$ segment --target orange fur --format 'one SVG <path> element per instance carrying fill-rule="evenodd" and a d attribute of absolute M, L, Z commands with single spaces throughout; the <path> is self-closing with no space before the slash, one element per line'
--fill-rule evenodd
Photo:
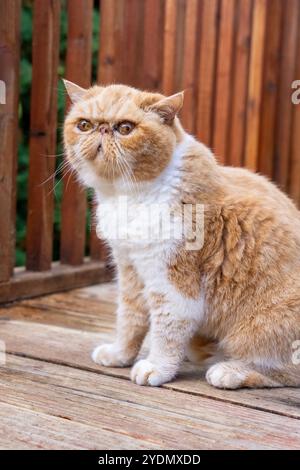
<path fill-rule="evenodd" d="M 208 372 L 207 379 L 213 386 L 226 388 L 276 386 L 300 386 L 300 367 L 292 364 L 292 344 L 300 338 L 300 214 L 289 198 L 265 178 L 244 169 L 228 168 L 218 164 L 211 152 L 203 145 L 194 140 L 184 155 L 180 169 L 180 183 L 174 188 L 173 209 L 178 211 L 185 204 L 202 204 L 204 208 L 204 246 L 198 251 L 187 251 L 182 241 L 167 262 L 168 281 L 184 300 L 195 300 L 203 292 L 205 312 L 199 333 L 193 325 L 189 330 L 189 319 L 173 319 L 165 296 L 158 290 L 145 298 L 144 282 L 140 279 L 135 266 L 122 267 L 122 260 L 117 260 L 120 272 L 122 313 L 119 317 L 118 344 L 114 350 L 102 350 L 97 360 L 111 365 L 131 363 L 137 353 L 149 323 L 149 311 L 153 312 L 153 343 L 174 366 L 171 373 L 169 369 L 159 369 L 158 356 L 151 353 L 151 362 L 141 364 L 133 371 L 133 379 L 139 383 L 159 384 L 173 377 L 183 356 L 184 342 L 190 342 L 190 353 L 202 358 L 210 357 L 217 343 L 228 361 L 215 364 Z M 115 181 L 124 176 L 125 166 L 133 182 L 143 183 L 154 181 L 169 165 L 174 151 L 186 135 L 176 115 L 182 104 L 182 93 L 170 98 L 120 85 L 79 90 L 68 84 L 70 95 L 74 94 L 76 101 L 65 121 L 65 143 L 68 159 L 81 176 L 83 161 L 90 164 L 90 173 L 95 176 L 95 187 L 109 181 L 111 194 L 116 194 Z M 121 120 L 135 123 L 135 128 L 129 135 L 119 136 L 112 127 Z M 84 136 L 76 128 L 76 123 L 83 118 L 91 121 L 96 127 Z M 99 134 L 97 125 L 104 122 L 109 125 L 110 132 L 103 136 Z M 209 349 L 200 353 L 199 345 Z M 79 145 L 81 157 L 75 152 Z"/>

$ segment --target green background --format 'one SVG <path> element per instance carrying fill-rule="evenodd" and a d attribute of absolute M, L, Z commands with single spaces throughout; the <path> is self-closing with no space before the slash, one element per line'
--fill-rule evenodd
<path fill-rule="evenodd" d="M 18 173 L 17 178 L 17 196 L 16 247 L 16 265 L 21 266 L 25 264 L 26 250 L 27 191 L 29 160 L 29 137 L 30 115 L 30 102 L 32 71 L 31 57 L 32 53 L 32 38 L 33 0 L 22 1 L 21 28 L 21 51 L 20 74 L 19 121 Z M 66 1 L 62 0 L 62 5 L 60 27 L 60 43 L 58 77 L 58 132 L 57 130 L 56 169 L 62 161 L 62 150 L 63 152 L 61 130 L 64 117 L 65 99 L 65 91 L 61 79 L 64 75 L 65 71 L 65 61 L 68 23 L 67 18 Z M 61 179 L 62 175 L 59 170 L 55 177 L 55 186 L 54 197 L 55 201 L 54 224 L 54 260 L 59 259 L 60 217 L 60 208 L 62 193 L 62 184 Z M 96 81 L 97 58 L 99 34 L 99 9 L 98 2 L 95 2 L 93 17 L 92 60 L 92 80 Z M 87 230 L 89 230 L 90 217 L 88 213 L 87 218 Z M 89 199 L 92 194 L 88 194 Z"/>

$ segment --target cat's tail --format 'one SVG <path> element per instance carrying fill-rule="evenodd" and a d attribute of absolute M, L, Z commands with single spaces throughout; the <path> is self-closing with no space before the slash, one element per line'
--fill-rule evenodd
<path fill-rule="evenodd" d="M 230 360 L 221 362 L 215 364 L 208 369 L 206 376 L 208 383 L 218 388 L 230 389 L 247 388 L 300 387 L 300 365 L 288 365 L 284 367 L 283 365 L 275 369 L 258 367 L 257 365 L 245 362 L 241 360 Z"/>
<path fill-rule="evenodd" d="M 278 386 L 300 387 L 300 365 L 292 365 L 288 364 L 290 365 L 283 366 L 278 369 L 271 369 L 267 371 L 264 370 L 263 372 L 258 370 L 256 374 L 254 373 L 247 378 L 245 386 L 254 387 L 259 385 L 264 386 L 265 378 L 269 379 L 278 384 Z"/>

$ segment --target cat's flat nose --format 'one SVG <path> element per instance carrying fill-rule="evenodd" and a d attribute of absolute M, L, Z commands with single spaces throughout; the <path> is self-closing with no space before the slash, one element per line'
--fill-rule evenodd
<path fill-rule="evenodd" d="M 110 132 L 110 128 L 108 124 L 101 124 L 99 128 L 99 130 L 102 135 L 107 134 Z"/>

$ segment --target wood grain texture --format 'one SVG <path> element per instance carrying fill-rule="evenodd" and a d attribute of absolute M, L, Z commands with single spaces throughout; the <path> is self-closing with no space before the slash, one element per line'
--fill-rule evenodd
<path fill-rule="evenodd" d="M 0 402 L 0 415 L 1 423 L 0 448 L 4 450 L 95 450 L 108 449 L 112 450 L 125 449 L 150 449 L 155 448 L 151 442 L 147 443 L 132 434 L 130 435 L 118 434 L 107 427 L 100 429 L 97 427 L 71 419 L 63 413 L 55 415 L 47 412 L 38 412 L 28 407 L 20 407 L 18 403 L 16 406 Z"/>
<path fill-rule="evenodd" d="M 143 61 L 143 47 L 144 25 L 144 3 L 139 0 L 126 0 L 123 16 L 122 44 L 120 44 L 118 61 L 122 63 L 122 69 L 121 74 L 118 80 L 123 83 L 132 86 L 143 88 L 143 69 L 142 65 Z M 127 47 L 123 47 L 125 43 Z"/>
<path fill-rule="evenodd" d="M 198 77 L 198 92 L 197 111 L 196 134 L 197 138 L 210 147 L 212 143 L 213 121 L 213 108 L 215 89 L 216 57 L 218 33 L 219 13 L 219 0 L 203 0 L 202 11 L 202 20 L 201 24 L 199 60 Z"/>
<path fill-rule="evenodd" d="M 227 164 L 234 166 L 242 166 L 244 159 L 245 133 L 246 127 L 247 99 L 249 68 L 249 62 L 251 42 L 251 27 L 253 0 L 239 0 L 236 7 L 237 23 L 234 44 L 233 73 L 231 115 L 231 119 L 229 125 L 229 136 Z"/>
<path fill-rule="evenodd" d="M 164 0 L 144 0 L 144 26 L 143 49 L 143 88 L 146 89 L 155 91 L 160 89 L 162 85 L 162 74 L 163 48 L 164 26 Z"/>
<path fill-rule="evenodd" d="M 165 0 L 164 31 L 164 38 L 163 61 L 163 66 L 162 89 L 164 94 L 169 95 L 173 94 L 175 91 L 175 72 L 176 50 L 176 36 L 177 32 L 176 28 L 177 22 L 177 12 L 178 12 L 176 0 Z"/>
<path fill-rule="evenodd" d="M 296 0 L 286 0 L 283 10 L 283 19 L 282 36 L 280 60 L 280 72 L 277 108 L 276 137 L 276 152 L 275 159 L 274 178 L 283 190 L 287 190 L 291 155 L 291 137 L 293 110 L 293 105 L 291 99 L 291 84 L 296 78 L 295 74 L 296 70 L 297 36 L 300 22 L 299 18 L 300 12 L 300 3 Z"/>
<path fill-rule="evenodd" d="M 187 2 L 185 17 L 185 26 L 184 45 L 183 62 L 182 88 L 185 92 L 185 99 L 183 108 L 181 114 L 181 118 L 184 128 L 190 133 L 194 133 L 195 129 L 195 117 L 197 98 L 196 100 L 197 82 L 196 75 L 198 43 L 198 32 L 197 28 L 200 22 L 201 16 L 201 11 L 200 7 L 201 5 L 198 0 L 191 0 Z"/>
<path fill-rule="evenodd" d="M 294 201 L 298 206 L 300 210 L 300 103 L 293 106 L 293 121 L 292 125 L 291 148 L 291 162 L 290 167 L 289 190 L 290 194 Z M 300 28 L 298 33 L 296 70 L 295 76 L 300 78 Z M 300 23 L 300 11 L 299 13 L 299 25 Z M 295 89 L 291 90 L 295 92 Z"/>
<path fill-rule="evenodd" d="M 247 123 L 246 130 L 245 153 L 245 166 L 249 169 L 256 171 L 258 164 L 258 154 L 259 136 L 261 117 L 262 87 L 263 73 L 263 66 L 266 28 L 267 8 L 267 0 L 254 0 L 251 50 L 250 57 L 250 65 L 248 89 L 247 118 L 246 119 Z"/>
<path fill-rule="evenodd" d="M 260 136 L 258 152 L 258 170 L 263 174 L 271 178 L 273 177 L 275 149 L 275 135 L 276 115 L 278 111 L 276 107 L 278 92 L 279 79 L 280 57 L 281 22 L 282 22 L 283 4 L 281 0 L 275 0 L 267 4 L 268 11 L 267 12 L 266 39 L 264 62 L 262 98 L 261 115 Z"/>
<path fill-rule="evenodd" d="M 232 77 L 233 49 L 236 18 L 236 0 L 221 0 L 220 15 L 219 37 L 218 42 L 216 74 L 214 112 L 214 123 L 212 145 L 213 149 L 217 156 L 219 161 L 223 163 L 228 161 L 228 137 L 230 120 L 231 106 Z"/>
<path fill-rule="evenodd" d="M 107 268 L 105 263 L 99 262 L 88 261 L 78 266 L 61 265 L 58 263 L 53 263 L 50 270 L 41 273 L 32 271 L 17 270 L 15 275 L 9 282 L 0 284 L 0 303 L 10 302 L 15 300 L 25 298 L 67 290 L 71 288 L 85 286 L 107 280 L 112 278 L 112 274 Z"/>
<path fill-rule="evenodd" d="M 80 369 L 84 369 L 119 378 L 129 379 L 129 369 L 120 369 L 106 368 L 95 365 L 90 358 L 90 353 L 95 345 L 112 340 L 114 335 L 116 300 L 116 288 L 114 284 L 103 284 L 99 286 L 89 287 L 68 292 L 24 301 L 15 305 L 2 309 L 0 318 L 1 336 L 6 342 L 8 352 L 50 362 L 57 363 Z M 182 368 L 178 378 L 173 382 L 164 386 L 167 389 L 222 401 L 226 403 L 237 404 L 256 410 L 269 411 L 276 414 L 300 419 L 299 402 L 300 398 L 299 390 L 295 389 L 223 391 L 215 389 L 209 386 L 204 379 L 204 372 L 202 368 L 196 365 L 185 363 Z M 140 355 L 145 355 L 148 345 L 147 339 Z M 62 356 L 62 344 L 65 351 Z"/>
<path fill-rule="evenodd" d="M 116 435 L 111 442 L 118 441 L 118 434 L 141 440 L 143 444 L 166 448 L 194 449 L 198 448 L 207 449 L 218 448 L 235 449 L 258 448 L 262 449 L 295 448 L 299 445 L 300 433 L 298 421 L 291 418 L 273 415 L 272 420 L 268 419 L 268 413 L 242 407 L 222 402 L 162 388 L 137 387 L 128 381 L 73 368 L 9 355 L 6 366 L 1 369 L 0 394 L 0 401 L 5 404 L 15 406 L 22 404 L 20 408 L 57 417 L 64 417 L 66 420 L 95 427 L 101 435 L 108 439 L 107 428 Z M 178 408 L 173 406 L 178 403 Z"/>
<path fill-rule="evenodd" d="M 50 269 L 52 259 L 53 223 L 53 212 L 54 208 L 53 189 L 55 162 L 55 158 L 47 158 L 47 156 L 56 154 L 57 94 L 57 75 L 59 48 L 59 26 L 60 0 L 50 0 L 46 3 L 42 0 L 36 0 L 34 4 L 33 33 L 32 60 L 32 84 L 30 122 L 30 149 L 27 227 L 26 265 L 28 270 L 43 271 Z"/>
<path fill-rule="evenodd" d="M 63 183 L 63 194 L 61 210 L 61 227 L 60 256 L 61 262 L 73 265 L 78 265 L 82 263 L 85 255 L 86 213 L 87 206 L 86 201 L 86 195 L 84 190 L 68 167 L 64 172 Z M 90 87 L 91 83 L 91 60 L 92 28 L 93 0 L 75 0 L 68 3 L 67 7 L 68 19 L 68 29 L 66 63 L 66 79 L 71 81 L 84 88 Z M 68 100 L 67 110 L 70 104 Z"/>
<path fill-rule="evenodd" d="M 17 0 L 13 2 L 9 0 L 4 0 L 0 2 L 0 16 L 2 19 L 0 27 L 0 61 L 1 65 L 0 70 L 1 89 L 0 106 L 0 217 L 0 256 L 1 260 L 0 267 L 0 282 L 8 281 L 12 273 L 15 262 L 15 223 L 16 201 L 16 185 L 17 149 L 18 105 L 19 71 L 20 21 L 20 14 L 21 2 Z"/>

